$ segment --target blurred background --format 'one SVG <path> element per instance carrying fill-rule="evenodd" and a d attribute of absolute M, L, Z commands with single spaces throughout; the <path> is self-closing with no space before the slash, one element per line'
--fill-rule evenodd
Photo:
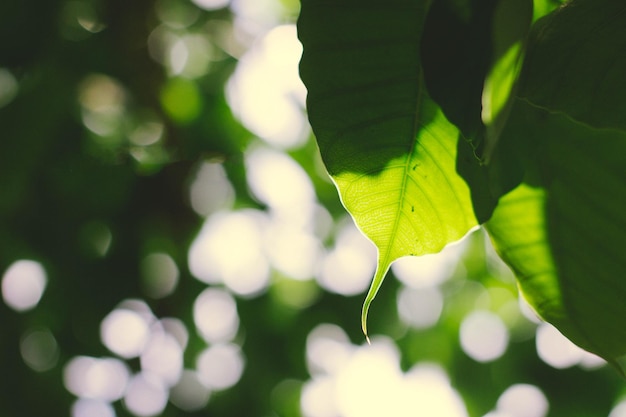
<path fill-rule="evenodd" d="M 497 258 L 481 229 L 439 254 L 399 260 L 394 266 L 370 311 L 371 347 L 366 344 L 360 328 L 360 308 L 375 267 L 375 248 L 354 228 L 322 166 L 305 114 L 305 88 L 298 79 L 297 66 L 301 51 L 294 25 L 300 8 L 297 0 L 7 0 L 0 2 L 0 270 L 2 298 L 0 305 L 0 417 L 31 416 L 113 417 L 118 416 L 204 416 L 315 417 L 419 416 L 465 417 L 626 416 L 624 381 L 601 360 L 576 348 L 549 325 L 541 324 L 518 296 L 513 275 Z"/>

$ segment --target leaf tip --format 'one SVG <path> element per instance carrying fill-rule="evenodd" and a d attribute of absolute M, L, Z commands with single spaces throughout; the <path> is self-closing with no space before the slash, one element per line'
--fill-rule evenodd
<path fill-rule="evenodd" d="M 362 331 L 365 337 L 368 344 L 368 345 L 372 345 L 368 334 L 367 325 L 367 318 L 369 307 L 371 300 L 366 300 L 364 303 L 362 311 L 361 319 L 361 323 Z"/>
<path fill-rule="evenodd" d="M 379 264 L 373 280 L 362 307 L 361 320 L 361 324 L 362 330 L 364 334 L 368 344 L 371 345 L 371 342 L 368 334 L 367 325 L 367 319 L 369 308 L 379 289 L 389 267 L 389 263 Z"/>

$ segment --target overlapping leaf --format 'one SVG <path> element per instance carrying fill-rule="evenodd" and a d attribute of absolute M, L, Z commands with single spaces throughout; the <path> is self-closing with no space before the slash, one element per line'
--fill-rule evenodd
<path fill-rule="evenodd" d="M 527 57 L 526 72 L 520 95 L 538 106 L 565 113 L 574 119 L 596 127 L 626 130 L 624 90 L 624 75 L 626 71 L 626 28 L 626 2 L 618 0 L 575 0 L 536 23 Z"/>
<path fill-rule="evenodd" d="M 526 184 L 504 197 L 487 225 L 503 257 L 517 273 L 522 290 L 530 302 L 545 319 L 553 323 L 569 338 L 587 350 L 597 353 L 623 370 L 626 351 L 626 329 L 623 325 L 626 308 L 626 258 L 622 253 L 626 236 L 626 135 L 615 115 L 616 109 L 626 109 L 626 82 L 612 76 L 626 40 L 626 10 L 621 2 L 609 0 L 597 1 L 575 0 L 539 24 L 533 41 L 532 60 L 527 63 L 524 83 L 503 137 L 524 158 L 527 172 Z M 612 109 L 603 114 L 596 106 L 599 98 L 591 92 L 608 81 L 614 91 L 606 98 L 613 101 Z M 583 78 L 573 65 L 584 61 Z M 555 39 L 571 39 L 566 42 L 555 42 Z"/>

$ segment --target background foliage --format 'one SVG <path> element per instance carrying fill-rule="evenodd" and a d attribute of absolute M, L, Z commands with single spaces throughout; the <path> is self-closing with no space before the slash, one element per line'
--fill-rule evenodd
<path fill-rule="evenodd" d="M 399 264 L 378 297 L 370 321 L 373 348 L 365 347 L 357 315 L 376 263 L 372 246 L 354 229 L 323 169 L 304 116 L 304 90 L 297 78 L 298 47 L 294 23 L 300 7 L 293 1 L 203 1 L 163 0 L 155 2 L 33 0 L 0 2 L 0 126 L 3 138 L 0 159 L 0 269 L 3 273 L 0 342 L 2 370 L 0 416 L 33 415 L 108 417 L 113 415 L 214 416 L 244 415 L 321 417 L 382 415 L 380 410 L 435 415 L 456 404 L 446 415 L 483 415 L 556 416 L 623 415 L 623 383 L 612 370 L 576 348 L 518 307 L 514 280 L 479 231 L 439 255 Z M 398 385 L 408 391 L 405 397 L 384 390 Z M 519 401 L 533 405 L 521 415 Z"/>

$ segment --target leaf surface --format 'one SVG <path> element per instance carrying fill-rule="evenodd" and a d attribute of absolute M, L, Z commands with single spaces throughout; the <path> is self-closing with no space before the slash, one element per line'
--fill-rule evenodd
<path fill-rule="evenodd" d="M 308 90 L 307 105 L 310 119 L 326 168 L 336 184 L 343 203 L 359 228 L 378 248 L 377 270 L 363 307 L 362 326 L 365 333 L 367 312 L 392 262 L 402 256 L 427 254 L 440 251 L 447 243 L 458 240 L 477 224 L 469 187 L 456 170 L 460 133 L 429 96 L 424 86 L 419 50 L 422 23 L 427 11 L 427 2 L 417 0 L 393 1 L 303 0 L 298 24 L 299 34 L 304 50 L 300 68 L 301 76 Z M 463 145 L 459 148 L 470 150 L 469 146 Z"/>
<path fill-rule="evenodd" d="M 521 159 L 526 171 L 525 183 L 503 198 L 488 224 L 488 229 L 502 256 L 516 272 L 522 292 L 543 318 L 552 323 L 565 335 L 580 346 L 603 357 L 625 372 L 626 327 L 622 325 L 626 312 L 626 259 L 623 250 L 626 233 L 626 124 L 622 115 L 626 109 L 626 82 L 621 75 L 626 68 L 623 52 L 626 47 L 626 7 L 623 2 L 614 0 L 573 0 L 539 21 L 533 30 L 519 94 L 502 137 L 503 143 Z"/>
<path fill-rule="evenodd" d="M 626 259 L 623 251 L 626 232 L 626 133 L 616 130 L 594 128 L 576 121 L 566 115 L 540 108 L 524 100 L 518 100 L 512 112 L 509 124 L 503 136 L 507 140 L 518 140 L 521 134 L 535 144 L 531 151 L 525 150 L 527 169 L 526 182 L 502 198 L 487 226 L 500 254 L 516 273 L 522 293 L 542 317 L 553 324 L 565 335 L 580 346 L 601 356 L 624 371 L 624 356 L 626 352 L 626 327 L 622 324 L 626 313 Z"/>
<path fill-rule="evenodd" d="M 485 161 L 489 161 L 496 146 L 514 100 L 514 94 L 517 90 L 518 80 L 522 67 L 527 38 L 532 18 L 533 6 L 532 2 L 528 0 L 501 0 L 495 7 L 492 26 L 493 62 L 484 82 L 484 87 L 482 91 L 482 101 L 481 118 L 486 127 L 485 148 L 482 156 Z"/>
<path fill-rule="evenodd" d="M 550 110 L 563 112 L 577 120 L 595 127 L 626 130 L 626 103 L 624 99 L 626 91 L 626 20 L 626 2 L 619 0 L 574 0 L 539 21 L 533 29 L 527 56 L 524 80 L 520 88 L 520 96 L 539 106 Z"/>

